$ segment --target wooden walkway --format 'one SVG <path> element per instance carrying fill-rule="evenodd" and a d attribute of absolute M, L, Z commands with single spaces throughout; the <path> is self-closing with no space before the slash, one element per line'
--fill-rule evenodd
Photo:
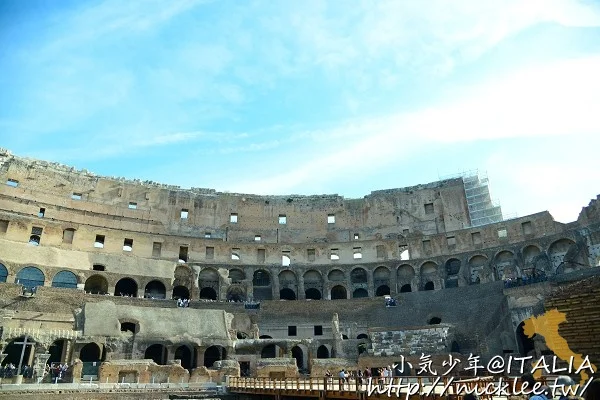
<path fill-rule="evenodd" d="M 229 377 L 228 388 L 229 393 L 250 394 L 265 396 L 271 396 L 275 399 L 280 399 L 287 396 L 326 399 L 345 399 L 372 400 L 396 398 L 407 400 L 448 399 L 461 399 L 464 393 L 465 388 L 473 389 L 476 387 L 481 393 L 489 384 L 497 384 L 499 377 L 480 377 L 476 379 L 464 377 L 436 377 L 414 376 L 412 377 L 395 377 L 384 383 L 383 379 L 373 378 L 370 383 L 366 382 L 359 384 L 352 379 L 347 383 L 340 383 L 339 378 L 289 378 L 282 380 L 277 379 Z M 506 397 L 502 396 L 483 395 L 478 397 L 483 400 L 490 400 Z"/>

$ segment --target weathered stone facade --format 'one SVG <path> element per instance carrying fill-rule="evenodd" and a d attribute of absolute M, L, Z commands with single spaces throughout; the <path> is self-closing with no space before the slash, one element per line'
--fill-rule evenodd
<path fill-rule="evenodd" d="M 112 362 L 110 378 L 128 378 L 125 360 L 153 359 L 156 365 L 168 366 L 178 360 L 188 375 L 202 380 L 237 372 L 228 367 L 209 369 L 221 360 L 237 361 L 242 373 L 267 374 L 265 358 L 296 359 L 295 369 L 308 371 L 315 360 L 337 357 L 348 361 L 348 365 L 377 365 L 422 351 L 436 355 L 471 352 L 484 355 L 526 353 L 540 349 L 518 333 L 523 320 L 550 307 L 566 307 L 564 300 L 550 300 L 562 286 L 600 273 L 600 202 L 596 199 L 583 209 L 578 220 L 568 224 L 556 222 L 547 211 L 485 226 L 471 227 L 462 179 L 452 179 L 407 188 L 375 191 L 361 199 L 346 199 L 340 196 L 264 196 L 224 193 L 98 176 L 56 164 L 19 158 L 1 149 L 0 160 L 0 208 L 0 300 L 2 307 L 2 350 L 14 361 L 14 339 L 26 337 L 36 343 L 28 349 L 25 364 L 46 358 L 51 362 L 72 362 L 81 359 L 81 376 L 100 376 L 92 363 Z M 573 335 L 573 346 L 598 354 L 598 348 Z M 595 316 L 585 311 L 591 322 L 581 326 L 584 332 L 596 332 Z M 382 295 L 394 296 L 398 307 L 384 307 Z M 189 308 L 177 307 L 175 298 L 193 299 Z M 244 302 L 252 300 L 261 307 L 246 309 Z"/>

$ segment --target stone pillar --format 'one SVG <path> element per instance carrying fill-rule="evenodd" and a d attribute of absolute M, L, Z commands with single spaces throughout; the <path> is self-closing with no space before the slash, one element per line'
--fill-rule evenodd
<path fill-rule="evenodd" d="M 43 379 L 45 371 L 46 364 L 49 358 L 50 358 L 50 354 L 48 353 L 39 353 L 41 354 L 37 354 L 34 360 L 34 367 L 33 365 L 34 373 L 34 378 L 36 378 L 36 384 L 39 380 L 40 383 L 42 379 Z"/>
<path fill-rule="evenodd" d="M 280 292 L 279 281 L 278 277 L 272 277 L 272 295 L 274 300 L 279 300 L 280 296 Z"/>
<path fill-rule="evenodd" d="M 206 347 L 196 347 L 196 364 L 197 368 L 204 366 L 204 356 L 206 349 Z"/>
<path fill-rule="evenodd" d="M 82 372 L 83 364 L 81 360 L 79 359 L 75 359 L 72 368 L 73 383 L 80 383 L 81 381 Z"/>
<path fill-rule="evenodd" d="M 389 278 L 390 286 L 390 295 L 394 296 L 398 294 L 399 292 L 398 284 L 397 279 L 397 271 L 393 269 L 390 272 L 390 280 Z"/>
<path fill-rule="evenodd" d="M 302 276 L 300 276 L 298 280 L 298 290 L 297 299 L 300 300 L 305 300 L 306 298 L 305 292 L 304 281 Z"/>
<path fill-rule="evenodd" d="M 374 288 L 374 282 L 373 271 L 370 270 L 365 268 L 367 273 L 367 285 L 368 297 L 371 298 L 375 297 L 375 292 L 376 288 Z"/>

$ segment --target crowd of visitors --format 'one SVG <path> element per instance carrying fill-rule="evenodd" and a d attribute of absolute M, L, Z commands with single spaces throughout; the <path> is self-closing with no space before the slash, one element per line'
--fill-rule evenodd
<path fill-rule="evenodd" d="M 180 298 L 178 299 L 177 300 L 177 306 L 180 308 L 188 308 L 190 304 L 190 300 L 188 299 L 184 299 Z"/>
<path fill-rule="evenodd" d="M 528 273 L 524 273 L 522 277 L 518 278 L 511 278 L 511 277 L 504 279 L 504 287 L 509 288 L 527 285 L 540 282 L 546 281 L 547 277 L 544 271 L 533 270 L 533 271 Z"/>
<path fill-rule="evenodd" d="M 11 363 L 7 363 L 6 365 L 0 368 L 0 378 L 11 378 L 18 375 L 18 367 Z M 25 378 L 32 378 L 34 372 L 32 367 L 28 365 L 23 365 L 21 369 L 21 374 Z"/>

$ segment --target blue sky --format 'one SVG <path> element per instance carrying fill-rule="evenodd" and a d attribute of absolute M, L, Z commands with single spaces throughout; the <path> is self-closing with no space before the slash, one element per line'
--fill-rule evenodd
<path fill-rule="evenodd" d="M 217 1 L 195 0 L 149 1 L 0 0 L 0 144 L 15 154 L 68 164 L 104 175 L 150 180 L 190 187 L 208 187 L 223 191 L 264 194 L 337 194 L 359 198 L 374 190 L 408 186 L 475 169 L 488 173 L 493 197 L 499 199 L 506 214 L 520 216 L 548 209 L 561 222 L 575 220 L 581 208 L 600 192 L 600 73 L 600 1 L 529 0 L 484 2 L 479 0 L 401 1 Z"/>

